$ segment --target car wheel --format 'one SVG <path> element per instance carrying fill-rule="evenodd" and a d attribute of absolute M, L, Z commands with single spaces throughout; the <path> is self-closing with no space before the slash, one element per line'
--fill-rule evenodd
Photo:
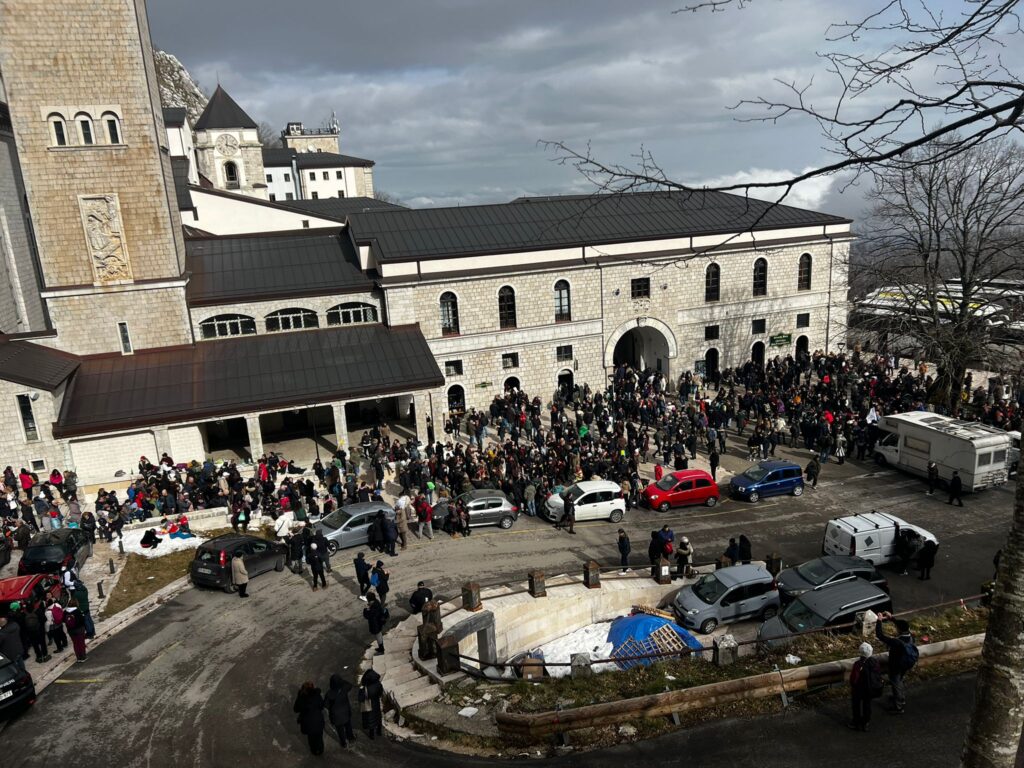
<path fill-rule="evenodd" d="M 663 502 L 658 506 L 658 511 L 663 513 L 668 512 L 670 508 L 670 504 L 667 502 Z"/>
<path fill-rule="evenodd" d="M 237 591 L 237 586 L 232 583 L 229 583 L 222 588 L 225 593 L 231 594 Z"/>
<path fill-rule="evenodd" d="M 879 453 L 876 453 L 874 457 L 875 461 L 877 465 L 883 467 L 888 464 L 886 457 Z"/>
<path fill-rule="evenodd" d="M 506 530 L 511 528 L 515 520 L 510 516 L 505 516 L 500 519 L 499 523 L 499 527 Z"/>
<path fill-rule="evenodd" d="M 758 502 L 760 497 L 757 492 L 751 492 L 748 497 L 749 502 L 754 503 Z"/>
<path fill-rule="evenodd" d="M 612 512 L 610 516 L 610 520 L 612 523 L 616 523 L 620 522 L 623 518 L 623 512 L 617 509 Z"/>
<path fill-rule="evenodd" d="M 792 493 L 793 496 L 801 496 L 804 490 L 803 486 L 801 485 L 793 488 Z"/>
<path fill-rule="evenodd" d="M 713 497 L 713 496 L 706 499 L 705 504 L 708 508 L 716 506 L 718 501 L 718 497 Z"/>
<path fill-rule="evenodd" d="M 327 549 L 328 547 L 328 552 L 332 555 L 338 551 L 339 547 L 337 542 L 333 540 L 328 540 Z"/>
<path fill-rule="evenodd" d="M 285 568 L 285 560 L 283 557 L 279 557 L 275 564 L 274 570 L 277 572 L 282 572 Z"/>
<path fill-rule="evenodd" d="M 718 621 L 712 618 L 704 621 L 700 626 L 700 632 L 704 634 L 710 634 L 716 629 L 718 625 Z"/>
<path fill-rule="evenodd" d="M 764 621 L 768 620 L 775 617 L 778 613 L 778 608 L 775 606 L 768 606 L 762 611 L 761 618 Z"/>

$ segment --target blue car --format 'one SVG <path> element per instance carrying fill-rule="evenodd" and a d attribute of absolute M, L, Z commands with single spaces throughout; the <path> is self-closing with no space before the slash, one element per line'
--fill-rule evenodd
<path fill-rule="evenodd" d="M 787 494 L 801 496 L 804 488 L 801 468 L 796 463 L 780 460 L 766 460 L 750 466 L 740 474 L 733 477 L 730 483 L 730 492 L 732 496 L 754 502 L 764 497 Z"/>

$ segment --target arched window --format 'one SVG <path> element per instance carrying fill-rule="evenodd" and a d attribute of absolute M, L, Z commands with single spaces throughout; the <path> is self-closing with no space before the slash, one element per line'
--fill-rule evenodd
<path fill-rule="evenodd" d="M 454 293 L 450 292 L 444 292 L 440 298 L 440 312 L 442 336 L 448 336 L 459 335 L 460 331 L 459 327 L 458 300 Z"/>
<path fill-rule="evenodd" d="M 329 309 L 326 314 L 328 326 L 374 323 L 378 321 L 377 308 L 371 304 L 359 303 L 343 303 Z"/>
<path fill-rule="evenodd" d="M 448 390 L 447 399 L 449 412 L 460 415 L 465 411 L 465 395 L 464 388 L 460 385 L 454 385 Z"/>
<path fill-rule="evenodd" d="M 51 132 L 51 144 L 54 146 L 68 146 L 68 136 L 66 123 L 63 117 L 57 114 L 51 114 L 48 119 Z"/>
<path fill-rule="evenodd" d="M 755 297 L 767 295 L 768 267 L 767 259 L 760 258 L 755 261 L 753 269 L 752 293 Z"/>
<path fill-rule="evenodd" d="M 798 266 L 798 281 L 797 290 L 805 291 L 811 289 L 812 281 L 812 257 L 809 253 L 805 253 L 800 256 Z"/>
<path fill-rule="evenodd" d="M 515 290 L 510 286 L 503 286 L 498 293 L 498 301 L 499 323 L 501 329 L 513 329 L 517 327 Z"/>
<path fill-rule="evenodd" d="M 287 308 L 268 314 L 265 318 L 267 332 L 285 331 L 319 327 L 319 320 L 317 314 L 311 310 L 299 308 Z"/>
<path fill-rule="evenodd" d="M 716 263 L 712 263 L 707 266 L 705 277 L 705 302 L 711 302 L 720 301 L 720 266 Z"/>
<path fill-rule="evenodd" d="M 207 339 L 232 336 L 257 334 L 255 320 L 251 317 L 238 314 L 225 314 L 208 318 L 200 323 L 200 333 L 202 339 Z"/>
<path fill-rule="evenodd" d="M 95 140 L 92 117 L 85 113 L 80 113 L 74 118 L 78 129 L 79 143 L 86 146 L 95 144 Z"/>
<path fill-rule="evenodd" d="M 569 283 L 565 280 L 558 280 L 554 286 L 555 302 L 555 322 L 566 322 L 571 321 L 571 292 Z"/>
<path fill-rule="evenodd" d="M 122 144 L 122 137 L 120 121 L 117 115 L 112 112 L 105 112 L 101 117 L 106 133 L 106 137 L 110 145 Z"/>
<path fill-rule="evenodd" d="M 229 161 L 224 164 L 223 169 L 224 171 L 225 185 L 227 189 L 239 189 L 239 181 L 237 167 L 234 162 Z"/>

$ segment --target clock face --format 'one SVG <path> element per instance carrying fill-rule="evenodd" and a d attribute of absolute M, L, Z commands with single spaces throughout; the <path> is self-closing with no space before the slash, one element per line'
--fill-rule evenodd
<path fill-rule="evenodd" d="M 235 154 L 238 150 L 238 141 L 233 135 L 221 135 L 216 141 L 216 148 L 221 154 L 230 156 Z"/>

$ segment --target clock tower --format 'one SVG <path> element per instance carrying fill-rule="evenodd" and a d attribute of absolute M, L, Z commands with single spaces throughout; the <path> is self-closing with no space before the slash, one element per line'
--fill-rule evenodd
<path fill-rule="evenodd" d="M 219 84 L 195 125 L 195 146 L 199 173 L 211 182 L 215 188 L 261 198 L 267 198 L 267 188 L 257 124 L 227 93 Z"/>

